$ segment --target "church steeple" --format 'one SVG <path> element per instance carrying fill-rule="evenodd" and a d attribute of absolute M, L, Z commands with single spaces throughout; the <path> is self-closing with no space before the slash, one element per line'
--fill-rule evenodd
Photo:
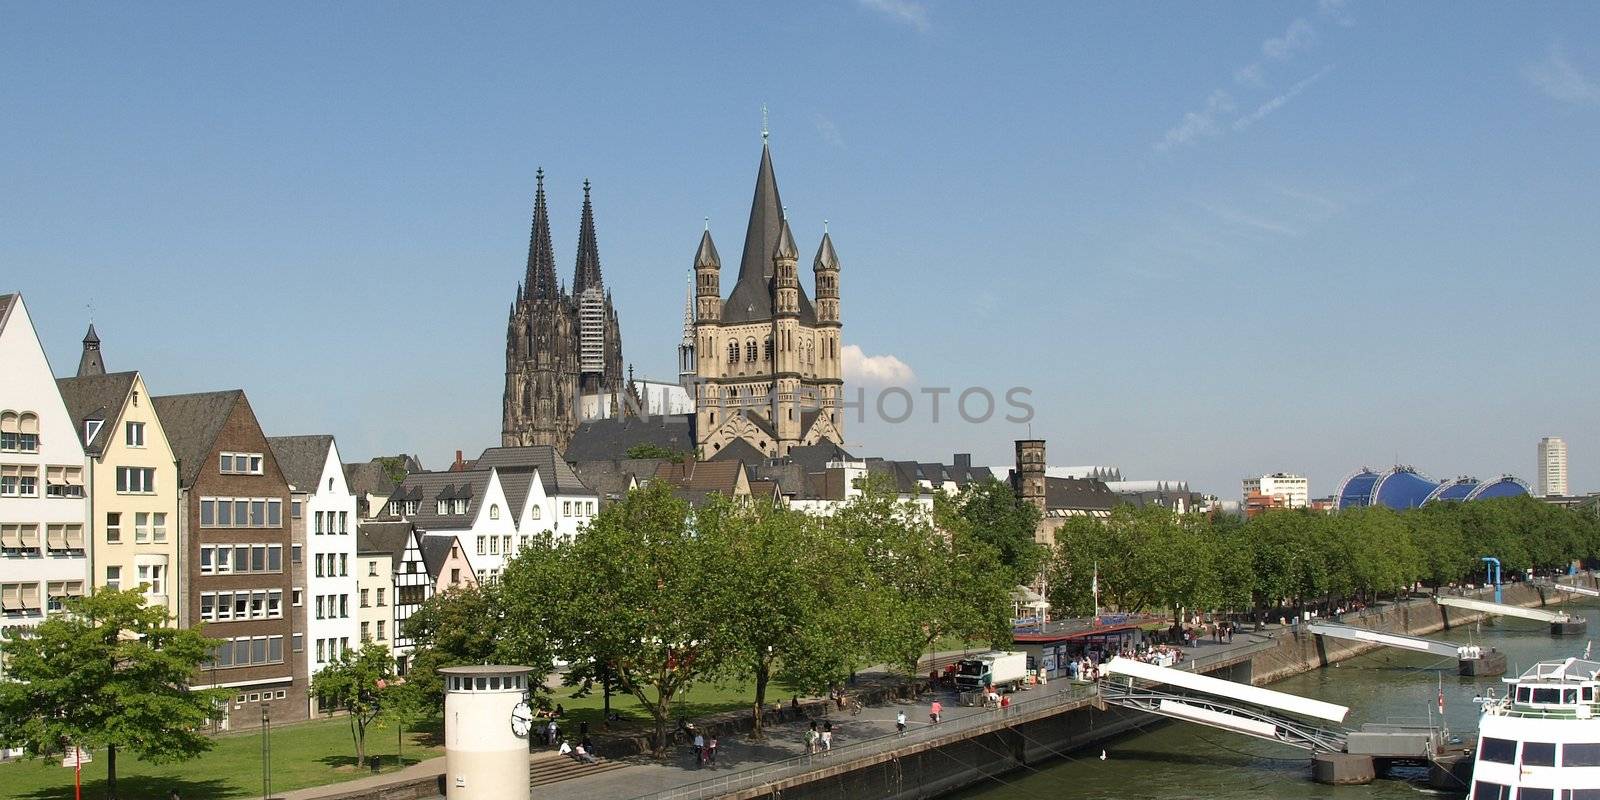
<path fill-rule="evenodd" d="M 603 286 L 600 261 L 598 253 L 593 214 L 590 196 L 590 182 L 586 179 L 584 183 L 584 196 L 573 291 L 574 295 L 582 294 L 589 286 Z"/>
<path fill-rule="evenodd" d="M 100 341 L 92 322 L 82 342 L 82 353 L 77 373 L 77 377 L 93 376 L 106 374 L 102 355 L 100 351 Z"/>
<path fill-rule="evenodd" d="M 526 277 L 524 282 L 527 299 L 540 300 L 552 299 L 558 296 L 559 289 L 556 276 L 547 204 L 543 184 L 544 173 L 541 167 L 536 173 L 536 192 L 533 223 L 531 233 Z"/>

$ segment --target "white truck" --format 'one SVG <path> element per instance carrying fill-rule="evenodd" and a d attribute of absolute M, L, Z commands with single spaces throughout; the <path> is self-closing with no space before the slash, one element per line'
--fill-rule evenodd
<path fill-rule="evenodd" d="M 954 679 L 957 689 L 963 692 L 981 691 L 992 684 L 998 692 L 1016 691 L 1022 685 L 1027 675 L 1027 654 L 1023 652 L 992 651 L 958 661 Z"/>

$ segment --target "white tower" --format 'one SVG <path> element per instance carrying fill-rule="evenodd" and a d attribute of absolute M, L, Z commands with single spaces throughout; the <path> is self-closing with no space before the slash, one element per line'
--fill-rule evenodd
<path fill-rule="evenodd" d="M 1540 439 L 1537 448 L 1538 463 L 1537 468 L 1537 495 L 1542 496 L 1566 496 L 1568 492 L 1567 467 L 1567 448 L 1562 438 L 1550 436 Z"/>
<path fill-rule="evenodd" d="M 532 669 L 528 667 L 484 665 L 440 668 L 445 684 L 446 794 L 447 800 L 531 800 L 528 735 L 531 724 L 531 713 L 524 701 Z"/>

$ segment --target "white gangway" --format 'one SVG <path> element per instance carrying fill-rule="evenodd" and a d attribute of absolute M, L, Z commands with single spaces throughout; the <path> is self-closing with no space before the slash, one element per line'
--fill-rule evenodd
<path fill-rule="evenodd" d="M 1552 588 L 1581 595 L 1593 597 L 1600 597 L 1600 590 L 1576 586 L 1572 586 L 1555 582 L 1542 585 Z"/>
<path fill-rule="evenodd" d="M 1572 619 L 1571 615 L 1564 612 L 1522 607 L 1480 600 L 1456 597 L 1439 597 L 1436 602 L 1442 606 L 1455 607 L 1479 612 L 1509 616 L 1551 623 L 1565 623 Z"/>
<path fill-rule="evenodd" d="M 1323 622 L 1312 622 L 1308 628 L 1314 634 L 1341 639 L 1370 642 L 1387 646 L 1461 659 L 1477 658 L 1481 649 L 1473 645 L 1463 645 L 1400 634 L 1389 633 L 1335 623 Z"/>
<path fill-rule="evenodd" d="M 1158 666 L 1131 659 L 1116 657 L 1101 665 L 1102 674 L 1119 675 L 1155 684 L 1163 684 L 1205 694 L 1229 699 L 1268 709 L 1335 722 L 1343 722 L 1349 709 L 1344 706 L 1199 674 L 1185 670 Z"/>

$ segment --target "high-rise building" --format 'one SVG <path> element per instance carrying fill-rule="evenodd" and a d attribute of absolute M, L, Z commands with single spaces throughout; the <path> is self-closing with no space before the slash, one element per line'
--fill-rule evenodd
<path fill-rule="evenodd" d="M 1567 465 L 1568 461 L 1567 446 L 1560 437 L 1548 436 L 1541 439 L 1537 446 L 1537 493 L 1541 496 L 1567 496 L 1568 490 Z"/>
<path fill-rule="evenodd" d="M 1292 508 L 1306 508 L 1309 503 L 1309 495 L 1308 480 L 1304 476 L 1279 472 L 1267 475 L 1244 478 L 1242 484 L 1242 494 L 1248 507 L 1253 495 L 1262 498 L 1274 498 L 1271 507 Z M 1258 504 L 1264 501 L 1258 500 Z"/>

